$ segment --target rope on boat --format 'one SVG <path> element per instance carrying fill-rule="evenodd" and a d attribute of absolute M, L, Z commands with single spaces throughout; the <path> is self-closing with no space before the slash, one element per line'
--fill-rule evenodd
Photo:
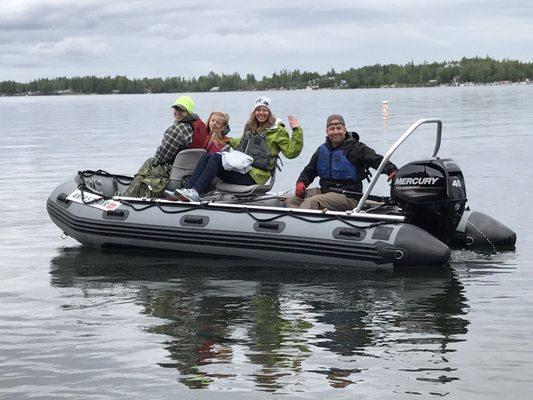
<path fill-rule="evenodd" d="M 151 203 L 144 205 L 140 207 L 136 207 L 133 203 L 129 202 L 130 201 L 121 200 L 121 203 L 128 206 L 134 210 L 135 211 L 143 211 L 147 209 L 155 207 L 162 211 L 163 213 L 170 214 L 179 214 L 191 211 L 197 209 L 201 208 L 205 208 L 202 202 L 199 206 L 192 206 L 188 208 L 181 210 L 170 210 L 163 208 L 162 204 L 156 203 Z"/>
<path fill-rule="evenodd" d="M 276 215 L 269 218 L 259 218 L 253 214 L 254 213 L 244 206 L 242 209 L 234 210 L 227 209 L 222 211 L 230 213 L 240 214 L 244 213 L 248 214 L 251 218 L 257 222 L 271 222 L 276 220 L 285 216 L 311 223 L 322 223 L 336 220 L 356 229 L 365 229 L 387 224 L 394 224 L 398 221 L 381 221 L 363 226 L 357 225 L 348 221 L 337 215 L 329 215 L 320 219 L 312 219 L 297 214 L 290 210 Z M 83 203 L 89 205 L 99 201 L 103 198 L 109 200 L 113 198 L 95 190 L 86 185 L 85 179 L 94 175 L 98 175 L 115 178 L 122 184 L 128 184 L 134 178 L 122 175 L 114 175 L 102 170 L 93 171 L 88 170 L 84 171 L 77 171 L 81 181 L 78 187 L 81 193 L 81 199 Z M 185 209 L 175 210 L 171 210 L 164 208 L 159 202 L 154 202 L 138 207 L 129 201 L 121 200 L 121 203 L 131 208 L 135 211 L 140 212 L 153 207 L 157 207 L 162 212 L 168 214 L 180 214 L 200 209 L 209 209 L 209 202 L 202 202 L 198 205 L 192 206 Z M 84 191 L 100 196 L 100 198 L 92 200 L 85 200 L 84 195 Z M 128 182 L 120 181 L 122 180 L 128 180 Z"/>
<path fill-rule="evenodd" d="M 83 181 L 85 177 L 90 177 L 94 175 L 98 175 L 108 177 L 114 178 L 120 183 L 126 185 L 130 183 L 134 178 L 129 176 L 112 174 L 100 169 L 96 170 L 98 171 L 87 170 L 83 171 L 78 171 L 78 174 Z"/>
<path fill-rule="evenodd" d="M 244 212 L 248 214 L 251 218 L 258 222 L 271 222 L 276 220 L 286 215 L 296 219 L 311 223 L 319 223 L 328 222 L 333 220 L 337 220 L 351 227 L 359 229 L 372 228 L 381 225 L 394 222 L 388 221 L 381 221 L 371 224 L 363 226 L 359 226 L 343 219 L 337 215 L 328 216 L 328 218 L 320 219 L 322 220 L 311 219 L 294 213 L 290 210 L 283 214 L 279 214 L 273 217 L 264 219 L 258 218 L 251 213 L 251 211 L 246 208 L 243 208 L 242 211 L 227 211 L 230 212 L 238 212 L 236 213 Z"/>

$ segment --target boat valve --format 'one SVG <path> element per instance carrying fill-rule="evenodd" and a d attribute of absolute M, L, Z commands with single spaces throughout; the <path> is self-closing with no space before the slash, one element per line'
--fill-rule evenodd
<path fill-rule="evenodd" d="M 396 250 L 394 255 L 395 259 L 400 260 L 404 257 L 404 253 L 403 251 L 398 249 L 399 250 Z"/>

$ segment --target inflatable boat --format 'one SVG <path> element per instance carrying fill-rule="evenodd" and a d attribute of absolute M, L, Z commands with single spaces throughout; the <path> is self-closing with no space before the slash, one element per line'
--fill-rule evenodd
<path fill-rule="evenodd" d="M 451 159 L 437 157 L 441 141 L 442 123 L 439 119 L 422 119 L 417 121 L 390 147 L 355 209 L 343 212 L 285 208 L 283 194 L 271 192 L 275 175 L 268 185 L 237 186 L 219 182 L 210 193 L 196 203 L 161 199 L 125 197 L 120 195 L 132 181 L 131 177 L 111 174 L 104 171 L 82 171 L 56 188 L 47 200 L 47 210 L 53 222 L 67 235 L 88 246 L 107 247 L 148 248 L 217 256 L 240 257 L 374 269 L 423 266 L 438 266 L 448 263 L 452 247 L 495 251 L 514 248 L 516 237 L 514 232 L 488 215 L 468 210 L 464 177 L 458 165 Z M 436 124 L 436 142 L 432 157 L 401 166 L 392 184 L 390 197 L 375 196 L 371 193 L 384 166 L 399 146 L 422 124 Z M 192 171 L 201 150 L 186 150 L 177 156 L 172 171 L 169 189 L 177 189 Z"/>

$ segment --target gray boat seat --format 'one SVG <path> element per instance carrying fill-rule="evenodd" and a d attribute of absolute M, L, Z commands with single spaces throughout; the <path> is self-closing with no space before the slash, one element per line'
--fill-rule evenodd
<path fill-rule="evenodd" d="M 222 192 L 228 193 L 232 193 L 236 197 L 263 195 L 270 191 L 273 187 L 275 182 L 276 170 L 279 168 L 276 166 L 271 173 L 271 177 L 267 183 L 263 185 L 241 185 L 228 183 L 220 181 L 216 183 L 216 190 Z"/>
<path fill-rule="evenodd" d="M 169 183 L 167 185 L 166 190 L 173 191 L 182 187 L 185 179 L 192 174 L 202 155 L 206 154 L 206 150 L 202 149 L 186 149 L 179 152 L 175 158 L 171 171 Z"/>

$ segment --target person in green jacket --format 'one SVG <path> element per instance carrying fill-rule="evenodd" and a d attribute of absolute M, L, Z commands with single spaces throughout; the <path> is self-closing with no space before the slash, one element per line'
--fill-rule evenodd
<path fill-rule="evenodd" d="M 222 153 L 205 154 L 200 160 L 195 170 L 188 181 L 185 188 L 176 190 L 176 194 L 179 199 L 186 201 L 198 201 L 201 195 L 209 190 L 212 180 L 217 176 L 224 182 L 243 185 L 265 184 L 269 179 L 276 163 L 276 158 L 280 152 L 289 159 L 297 158 L 303 147 L 303 131 L 297 119 L 291 115 L 287 117 L 292 130 L 292 136 L 288 133 L 282 121 L 276 118 L 272 112 L 270 99 L 264 96 L 259 96 L 256 101 L 248 121 L 245 126 L 243 135 L 239 138 L 230 138 L 228 144 L 234 149 L 249 155 L 254 159 L 248 172 L 223 169 Z"/>

